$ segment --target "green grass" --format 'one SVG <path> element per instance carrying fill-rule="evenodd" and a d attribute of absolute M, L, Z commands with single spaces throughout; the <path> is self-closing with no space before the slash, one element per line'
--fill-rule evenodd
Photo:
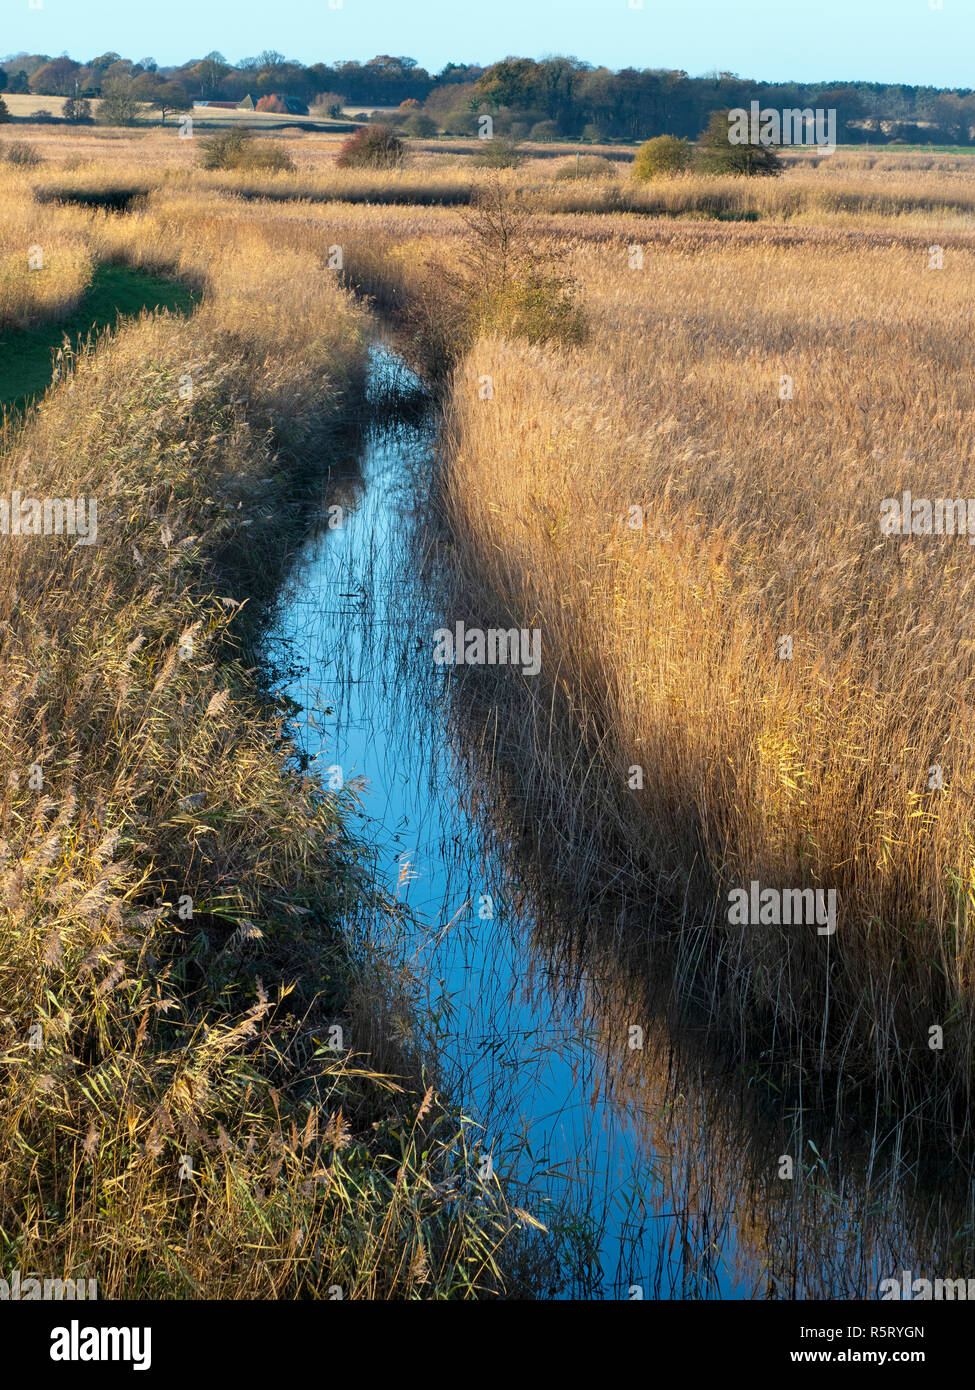
<path fill-rule="evenodd" d="M 884 143 L 853 145 L 840 147 L 851 152 L 862 151 L 874 154 L 889 151 L 897 153 L 919 153 L 937 155 L 975 155 L 975 148 L 971 145 L 948 145 L 928 143 L 900 143 L 892 141 Z"/>
<path fill-rule="evenodd" d="M 158 277 L 119 264 L 102 264 L 96 267 L 89 287 L 75 309 L 68 317 L 43 323 L 32 329 L 12 329 L 0 335 L 0 406 L 10 410 L 22 410 L 51 385 L 53 370 L 53 355 L 62 345 L 66 335 L 73 347 L 90 334 L 97 334 L 115 326 L 118 318 L 136 316 L 144 310 L 165 309 L 189 314 L 199 296 L 182 282 Z"/>

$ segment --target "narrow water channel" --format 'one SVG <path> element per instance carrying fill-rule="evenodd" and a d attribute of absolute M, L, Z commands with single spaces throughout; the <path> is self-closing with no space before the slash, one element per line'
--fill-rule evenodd
<path fill-rule="evenodd" d="M 282 605 L 272 646 L 277 665 L 292 671 L 282 688 L 300 707 L 298 740 L 323 776 L 361 779 L 362 813 L 358 831 L 371 845 L 378 877 L 410 910 L 415 925 L 390 944 L 424 981 L 432 1018 L 430 1042 L 440 1086 L 478 1126 L 510 1198 L 558 1232 L 565 1270 L 557 1295 L 605 1298 L 876 1298 L 879 1281 L 901 1273 L 971 1276 L 972 1194 L 900 1151 L 896 1125 L 877 1115 L 825 1119 L 784 1105 L 746 1075 L 730 1075 L 693 1036 L 679 1036 L 647 1007 L 645 991 L 606 943 L 585 948 L 570 905 L 560 903 L 531 842 L 513 829 L 501 795 L 503 738 L 497 718 L 477 725 L 454 672 L 433 662 L 433 632 L 457 615 L 442 613 L 421 561 L 432 545 L 423 494 L 432 476 L 436 421 L 432 415 L 372 427 L 358 456 L 330 477 L 321 524 L 309 538 Z M 390 351 L 376 349 L 371 364 L 371 391 L 377 403 L 417 383 Z"/>

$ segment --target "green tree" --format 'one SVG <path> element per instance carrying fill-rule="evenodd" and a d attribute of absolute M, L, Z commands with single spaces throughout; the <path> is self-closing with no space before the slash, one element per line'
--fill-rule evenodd
<path fill-rule="evenodd" d="M 93 76 L 94 80 L 98 81 L 103 73 L 105 72 L 114 64 L 121 61 L 121 55 L 113 51 L 109 51 L 91 60 L 88 65 L 89 70 Z"/>
<path fill-rule="evenodd" d="M 254 141 L 252 131 L 247 127 L 236 126 L 226 130 L 219 130 L 199 142 L 199 163 L 201 167 L 208 170 L 229 169 L 246 167 Z"/>
<path fill-rule="evenodd" d="M 693 151 L 687 140 L 669 135 L 662 135 L 646 142 L 641 146 L 636 155 L 633 168 L 634 177 L 640 181 L 648 181 L 658 177 L 681 173 L 689 168 L 693 159 Z"/>
<path fill-rule="evenodd" d="M 205 170 L 224 169 L 277 173 L 282 172 L 294 172 L 295 164 L 287 150 L 270 140 L 255 139 L 251 130 L 246 127 L 236 126 L 230 129 L 218 131 L 199 142 L 199 163 Z"/>
<path fill-rule="evenodd" d="M 9 111 L 2 97 L 0 97 L 0 123 L 8 122 L 10 119 Z"/>
<path fill-rule="evenodd" d="M 481 331 L 526 338 L 533 343 L 557 342 L 572 346 L 585 340 L 587 329 L 585 318 L 576 298 L 576 285 L 564 272 L 557 256 L 536 234 L 531 211 L 514 197 L 498 173 L 477 191 L 468 210 L 460 216 L 469 234 L 456 267 L 440 269 L 441 291 L 462 344 L 471 342 Z"/>
<path fill-rule="evenodd" d="M 730 138 L 731 126 L 729 111 L 712 112 L 707 126 L 698 139 L 694 162 L 703 172 L 718 174 L 738 174 L 750 176 L 775 176 L 781 173 L 783 167 L 774 147 L 761 144 L 733 143 Z"/>
<path fill-rule="evenodd" d="M 493 65 L 477 82 L 474 89 L 477 96 L 491 106 L 498 107 L 532 108 L 540 104 L 540 99 L 543 95 L 542 70 L 539 64 L 530 59 L 509 58 Z"/>

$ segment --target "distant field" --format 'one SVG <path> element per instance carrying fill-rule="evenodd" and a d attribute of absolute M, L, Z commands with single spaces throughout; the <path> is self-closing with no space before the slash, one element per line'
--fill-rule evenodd
<path fill-rule="evenodd" d="M 60 117 L 66 98 L 53 96 L 40 96 L 33 94 L 12 94 L 5 92 L 1 95 L 11 115 L 18 118 L 25 118 L 42 109 L 48 111 L 53 115 Z"/>
<path fill-rule="evenodd" d="M 378 107 L 359 104 L 361 105 L 347 105 L 342 108 L 344 114 L 351 117 L 352 116 L 358 115 L 364 111 L 369 114 L 378 113 L 392 116 L 398 113 L 398 107 Z"/>
<path fill-rule="evenodd" d="M 309 116 L 242 110 L 194 108 L 191 113 L 195 124 L 219 127 L 242 120 L 257 127 L 270 130 L 285 128 L 304 127 L 313 130 L 350 130 L 355 128 L 356 122 L 328 119 L 324 120 Z M 61 118 L 66 98 L 61 97 L 2 93 L 3 99 L 11 115 L 19 121 L 28 119 L 39 111 L 45 111 L 55 117 Z M 140 124 L 162 126 L 161 113 L 144 103 L 139 116 Z M 99 99 L 91 99 L 92 115 L 96 113 L 100 104 Z M 174 125 L 177 117 L 168 115 L 166 125 Z"/>

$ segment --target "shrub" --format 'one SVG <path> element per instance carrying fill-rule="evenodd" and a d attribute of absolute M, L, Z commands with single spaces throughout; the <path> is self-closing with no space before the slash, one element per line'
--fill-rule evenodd
<path fill-rule="evenodd" d="M 482 142 L 482 147 L 473 160 L 474 164 L 480 167 L 497 168 L 508 168 L 515 167 L 521 163 L 524 157 L 514 141 L 508 138 L 499 136 Z"/>
<path fill-rule="evenodd" d="M 10 115 L 9 110 L 1 96 L 0 99 L 0 123 L 7 122 L 10 120 Z"/>
<path fill-rule="evenodd" d="M 337 119 L 342 117 L 345 102 L 345 98 L 339 93 L 333 92 L 323 92 L 318 95 L 313 104 L 313 110 L 315 115 L 319 116 L 323 115 L 333 119 Z"/>
<path fill-rule="evenodd" d="M 693 150 L 687 140 L 669 135 L 662 135 L 644 143 L 636 154 L 633 171 L 635 178 L 640 181 L 649 181 L 655 178 L 684 172 L 689 168 L 693 160 Z"/>
<path fill-rule="evenodd" d="M 440 105 L 437 110 L 437 118 L 443 131 L 447 134 L 461 136 L 468 136 L 477 134 L 479 129 L 479 117 L 467 106 L 459 105 L 445 109 Z"/>
<path fill-rule="evenodd" d="M 750 176 L 776 176 L 782 172 L 782 165 L 776 150 L 769 146 L 747 143 L 735 144 L 730 141 L 729 111 L 713 111 L 706 129 L 699 138 L 694 162 L 703 172 L 717 174 L 740 174 Z"/>
<path fill-rule="evenodd" d="M 557 124 L 549 119 L 532 125 L 528 134 L 529 140 L 540 142 L 550 142 L 558 140 L 559 134 Z"/>
<path fill-rule="evenodd" d="M 562 163 L 556 168 L 555 177 L 559 181 L 579 179 L 602 178 L 615 178 L 617 174 L 617 167 L 612 161 L 602 156 L 588 155 L 573 158 Z"/>
<path fill-rule="evenodd" d="M 250 129 L 245 127 L 238 127 L 217 132 L 201 141 L 200 164 L 202 168 L 212 170 L 220 169 L 275 172 L 294 172 L 294 162 L 287 151 L 269 141 L 255 139 Z"/>
<path fill-rule="evenodd" d="M 62 114 L 63 118 L 70 123 L 81 123 L 91 120 L 91 105 L 89 100 L 85 99 L 70 98 L 63 103 Z"/>
<path fill-rule="evenodd" d="M 340 167 L 353 168 L 391 168 L 402 164 L 406 151 L 405 144 L 389 124 L 359 129 L 342 144 L 337 162 Z"/>
<path fill-rule="evenodd" d="M 574 297 L 572 289 L 560 276 L 541 272 L 533 267 L 523 277 L 512 279 L 507 285 L 486 294 L 476 303 L 474 325 L 479 333 L 496 333 L 511 337 L 521 337 L 532 343 L 556 343 L 566 346 L 575 346 L 586 340 L 587 332 L 584 316 Z"/>
<path fill-rule="evenodd" d="M 444 299 L 453 303 L 453 313 L 459 326 L 457 340 L 466 346 L 481 332 L 524 338 L 533 343 L 554 342 L 573 347 L 587 337 L 587 323 L 575 296 L 575 283 L 561 271 L 550 248 L 536 239 L 530 211 L 516 201 L 497 175 L 487 188 L 481 189 L 463 219 L 470 237 L 460 260 L 460 272 L 443 271 Z"/>
<path fill-rule="evenodd" d="M 42 162 L 42 157 L 32 145 L 26 142 L 16 141 L 7 145 L 4 152 L 7 162 L 21 166 L 36 166 Z"/>
<path fill-rule="evenodd" d="M 406 119 L 404 126 L 404 133 L 412 138 L 427 139 L 436 136 L 438 132 L 437 123 L 429 116 L 424 113 L 413 113 Z"/>
<path fill-rule="evenodd" d="M 603 142 L 603 134 L 601 128 L 594 123 L 587 123 L 583 129 L 581 138 L 584 142 L 596 144 Z"/>

